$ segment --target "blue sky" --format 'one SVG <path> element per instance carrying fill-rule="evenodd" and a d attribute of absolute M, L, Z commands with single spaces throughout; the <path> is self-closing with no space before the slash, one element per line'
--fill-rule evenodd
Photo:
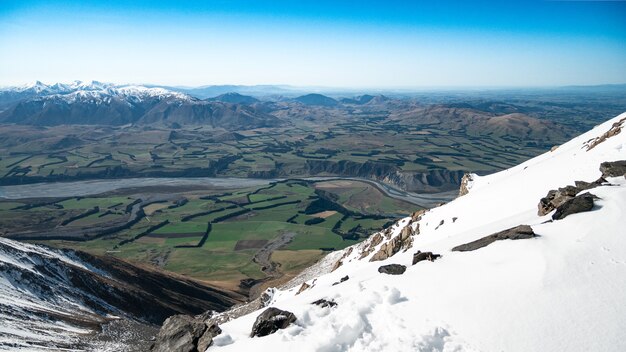
<path fill-rule="evenodd" d="M 0 85 L 20 84 L 36 80 L 47 82 L 79 80 L 97 80 L 122 83 L 148 83 L 190 86 L 216 84 L 286 84 L 298 86 L 373 88 L 550 86 L 588 84 L 626 83 L 626 1 L 333 1 L 237 0 L 205 1 L 134 1 L 131 6 L 124 1 L 12 1 L 0 0 Z"/>

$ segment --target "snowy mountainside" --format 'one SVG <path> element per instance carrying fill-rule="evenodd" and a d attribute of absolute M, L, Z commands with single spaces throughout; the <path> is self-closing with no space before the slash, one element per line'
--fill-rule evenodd
<path fill-rule="evenodd" d="M 82 252 L 59 250 L 0 238 L 0 350 L 23 350 L 28 351 L 51 350 L 99 350 L 89 340 L 105 323 L 122 320 L 150 333 L 153 324 L 159 324 L 169 315 L 179 313 L 196 314 L 209 309 L 221 311 L 242 300 L 240 296 L 199 284 L 194 281 L 162 273 L 153 269 L 138 267 L 114 258 L 93 256 Z M 118 351 L 125 350 L 123 341 L 114 341 L 107 345 Z M 138 336 L 130 336 L 131 341 Z"/>
<path fill-rule="evenodd" d="M 447 204 L 399 221 L 392 227 L 372 236 L 366 241 L 335 254 L 308 270 L 298 281 L 272 292 L 270 306 L 294 313 L 298 320 L 286 328 L 264 337 L 249 337 L 251 329 L 262 309 L 221 324 L 222 333 L 214 337 L 209 351 L 276 350 L 322 351 L 626 351 L 626 250 L 626 180 L 623 174 L 609 176 L 599 170 L 601 163 L 626 160 L 626 133 L 620 133 L 626 126 L 625 113 L 546 153 L 510 169 L 487 176 L 472 175 L 468 193 Z M 595 188 L 575 190 L 579 195 L 588 192 L 595 196 L 592 209 L 558 218 L 553 210 L 542 216 L 538 215 L 538 203 L 549 191 L 576 184 Z M 499 239 L 475 250 L 451 251 L 455 247 L 481 240 L 493 234 Z M 398 276 L 380 273 L 381 265 L 398 264 L 406 266 L 406 271 Z M 413 264 L 417 251 L 434 253 L 428 259 Z M 311 303 L 322 298 L 338 305 L 322 307 Z M 531 236 L 515 227 L 529 224 Z"/>
<path fill-rule="evenodd" d="M 76 81 L 69 84 L 61 84 L 47 85 L 40 82 L 25 86 L 0 89 L 0 123 L 4 123 L 49 126 L 74 124 L 87 125 L 108 125 L 119 126 L 129 124 L 162 124 L 171 126 L 184 125 L 206 125 L 236 130 L 272 126 L 279 123 L 278 119 L 251 106 L 217 101 L 200 100 L 184 93 L 158 87 L 149 87 L 138 85 L 118 85 L 109 83 Z"/>

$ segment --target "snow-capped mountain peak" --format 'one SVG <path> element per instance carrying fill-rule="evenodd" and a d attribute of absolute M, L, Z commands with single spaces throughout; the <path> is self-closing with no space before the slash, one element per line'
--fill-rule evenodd
<path fill-rule="evenodd" d="M 190 101 L 194 99 L 188 95 L 181 93 L 172 91 L 162 88 L 151 88 L 139 85 L 105 83 L 97 81 L 81 81 L 77 80 L 69 83 L 57 83 L 50 85 L 38 81 L 21 86 L 4 88 L 1 92 L 29 93 L 38 95 L 39 98 L 49 100 L 59 98 L 74 102 L 78 99 L 83 98 L 88 98 L 93 99 L 107 96 L 111 97 L 130 98 L 138 99 L 153 98 L 163 99 L 170 98 L 186 101 Z"/>

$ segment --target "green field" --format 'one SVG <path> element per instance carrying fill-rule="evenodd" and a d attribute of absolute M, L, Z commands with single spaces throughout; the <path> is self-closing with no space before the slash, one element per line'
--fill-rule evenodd
<path fill-rule="evenodd" d="M 234 289 L 242 279 L 263 279 L 265 275 L 258 264 L 251 261 L 255 254 L 264 244 L 284 234 L 292 233 L 296 236 L 272 258 L 280 265 L 280 271 L 289 277 L 320 258 L 325 251 L 341 249 L 360 241 L 395 218 L 417 210 L 416 206 L 386 197 L 374 187 L 359 181 L 330 181 L 314 183 L 299 181 L 287 181 L 256 188 L 219 192 L 192 191 L 170 194 L 157 202 L 141 200 L 143 193 L 53 200 L 34 200 L 19 202 L 0 202 L 0 225 L 5 231 L 3 235 L 16 238 L 75 230 L 81 233 L 101 228 L 116 222 L 123 223 L 130 220 L 129 208 L 138 203 L 146 214 L 130 227 L 113 233 L 87 240 L 40 239 L 34 241 L 48 245 L 78 249 L 97 254 L 107 254 L 144 264 L 154 265 L 179 273 Z M 324 204 L 341 210 L 315 209 L 309 215 L 311 204 L 323 198 L 329 200 Z M 26 232 L 16 219 L 24 219 L 29 225 Z M 307 224 L 310 219 L 318 219 L 315 223 Z"/>

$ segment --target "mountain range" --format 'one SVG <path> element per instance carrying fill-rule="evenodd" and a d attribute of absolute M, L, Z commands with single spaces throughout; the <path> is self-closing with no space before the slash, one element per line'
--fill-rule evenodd
<path fill-rule="evenodd" d="M 405 98 L 391 98 L 381 95 L 362 95 L 335 99 L 321 94 L 313 93 L 292 98 L 280 97 L 264 100 L 234 92 L 225 93 L 205 99 L 190 95 L 183 90 L 137 85 L 118 85 L 109 83 L 76 81 L 72 83 L 47 85 L 40 82 L 24 86 L 0 89 L 0 123 L 42 126 L 71 125 L 95 125 L 122 126 L 130 124 L 178 128 L 184 126 L 204 126 L 234 131 L 291 125 L 297 120 L 348 121 L 354 113 L 381 116 L 390 121 L 413 125 L 437 124 L 445 128 L 479 134 L 490 134 L 547 139 L 562 139 L 572 134 L 572 129 L 549 121 L 530 116 L 514 106 L 489 102 L 477 105 L 452 103 L 442 104 L 424 104 L 418 100 Z"/>

